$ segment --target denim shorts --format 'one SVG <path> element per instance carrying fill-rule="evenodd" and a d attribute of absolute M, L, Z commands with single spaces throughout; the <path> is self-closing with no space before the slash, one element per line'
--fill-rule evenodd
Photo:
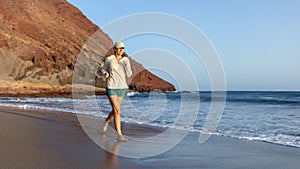
<path fill-rule="evenodd" d="M 106 88 L 106 95 L 109 96 L 113 96 L 124 97 L 126 92 L 126 89 L 110 89 Z"/>

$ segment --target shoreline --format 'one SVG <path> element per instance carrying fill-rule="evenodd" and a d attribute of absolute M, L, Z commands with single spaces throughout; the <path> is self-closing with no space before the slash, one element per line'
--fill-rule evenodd
<path fill-rule="evenodd" d="M 15 109 L 29 111 L 39 112 L 44 111 L 52 113 L 54 112 L 58 112 L 64 114 L 70 114 L 76 116 L 77 118 L 80 116 L 84 116 L 94 118 L 98 118 L 103 120 L 104 117 L 97 116 L 85 114 L 78 114 L 74 112 L 61 110 L 56 110 L 42 109 L 44 108 L 38 109 L 40 108 L 22 107 L 12 106 L 0 105 L 0 109 Z M 126 121 L 122 121 L 122 125 L 123 123 L 129 126 L 134 126 L 134 128 L 141 128 L 146 131 L 152 133 L 152 134 L 139 133 L 143 136 L 140 137 L 150 136 L 149 137 L 158 133 L 161 133 L 168 129 L 168 127 L 157 126 L 146 124 L 139 124 L 131 122 Z M 300 147 L 294 145 L 290 145 L 286 144 L 273 142 L 264 140 L 252 139 L 236 137 L 232 136 L 228 136 L 220 134 L 211 134 L 210 133 L 211 137 L 222 137 L 226 138 L 235 139 L 243 141 L 257 142 L 261 143 L 274 144 L 272 145 L 284 146 L 299 149 L 300 152 Z M 194 133 L 200 135 L 201 133 L 201 131 L 187 131 L 190 133 Z M 177 130 L 181 131 L 180 129 Z M 112 125 L 111 125 L 112 127 L 114 126 Z"/>
<path fill-rule="evenodd" d="M 217 169 L 246 168 L 270 168 L 274 169 L 291 168 L 297 168 L 300 164 L 299 158 L 300 154 L 299 148 L 285 146 L 262 142 L 236 139 L 228 137 L 218 136 L 212 136 L 203 144 L 198 143 L 199 133 L 194 132 L 190 132 L 179 144 L 168 151 L 158 155 L 146 158 L 130 158 L 118 156 L 113 153 L 108 152 L 93 142 L 84 131 L 82 127 L 88 128 L 92 130 L 100 141 L 104 138 L 99 131 L 99 121 L 94 126 L 82 126 L 78 121 L 76 114 L 71 113 L 42 110 L 21 109 L 12 107 L 1 107 L 0 114 L 0 125 L 1 129 L 0 140 L 1 144 L 0 153 L 1 157 L 0 162 L 0 168 L 28 168 L 32 169 L 39 168 L 54 168 L 58 169 L 71 168 L 87 168 L 91 169 L 95 168 L 100 169 L 109 168 L 130 168 L 134 169 L 145 168 L 209 168 Z M 124 134 L 134 138 L 147 137 L 163 132 L 160 128 L 154 128 L 142 125 L 137 125 L 122 123 Z M 132 140 L 128 143 L 120 143 L 116 142 L 115 137 L 110 131 L 107 135 L 108 146 L 112 152 L 124 150 L 130 153 L 130 144 L 140 143 L 145 144 L 137 139 Z M 161 144 L 156 144 L 157 148 L 163 148 Z M 103 119 L 93 117 L 95 121 Z"/>
<path fill-rule="evenodd" d="M 1 80 L 0 78 L 0 97 L 67 97 L 65 98 L 79 97 L 81 98 L 90 95 L 106 95 L 106 91 L 105 87 L 100 87 L 89 84 L 79 84 L 53 85 L 45 83 L 39 82 L 38 83 L 21 81 L 7 80 Z M 128 89 L 128 92 L 136 92 L 140 93 L 147 92 L 156 92 L 163 93 L 176 92 L 174 91 L 164 91 L 159 89 L 151 91 L 140 91 L 136 90 Z"/>

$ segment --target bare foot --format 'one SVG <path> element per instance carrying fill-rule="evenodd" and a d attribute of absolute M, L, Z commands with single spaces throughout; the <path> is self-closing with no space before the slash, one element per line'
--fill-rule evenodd
<path fill-rule="evenodd" d="M 106 132 L 107 130 L 108 124 L 105 123 L 102 129 L 103 129 L 103 132 Z"/>
<path fill-rule="evenodd" d="M 127 142 L 129 140 L 127 138 L 122 135 L 118 135 L 118 140 L 123 142 Z"/>

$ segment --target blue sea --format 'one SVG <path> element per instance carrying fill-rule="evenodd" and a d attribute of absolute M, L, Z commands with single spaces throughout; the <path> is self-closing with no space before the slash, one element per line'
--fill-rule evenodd
<path fill-rule="evenodd" d="M 300 92 L 258 91 L 227 91 L 225 106 L 222 112 L 218 113 L 220 120 L 215 119 L 217 126 L 214 131 L 209 131 L 211 134 L 242 139 L 261 141 L 300 148 Z M 155 126 L 160 127 L 173 127 L 182 130 L 189 130 L 195 132 L 204 132 L 204 124 L 208 118 L 211 109 L 212 100 L 218 102 L 217 96 L 209 92 L 184 92 L 162 93 L 143 93 L 129 92 L 123 100 L 121 108 L 121 120 L 125 122 Z M 106 117 L 111 110 L 109 103 L 106 96 L 89 96 L 84 99 L 58 98 L 32 98 L 26 97 L 22 98 L 8 97 L 0 97 L 0 106 L 7 106 L 18 107 L 21 109 L 42 109 L 90 115 L 100 117 Z"/>

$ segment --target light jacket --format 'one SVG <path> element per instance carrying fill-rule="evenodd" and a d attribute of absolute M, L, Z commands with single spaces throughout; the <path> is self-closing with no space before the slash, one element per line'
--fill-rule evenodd
<path fill-rule="evenodd" d="M 103 67 L 102 70 L 102 74 L 109 73 L 109 77 L 106 80 L 106 87 L 110 89 L 127 89 L 128 87 L 127 83 L 126 82 L 126 78 L 129 78 L 132 74 L 132 72 L 129 58 L 128 57 L 124 57 L 118 62 L 115 55 L 112 55 L 105 58 L 105 62 Z"/>

